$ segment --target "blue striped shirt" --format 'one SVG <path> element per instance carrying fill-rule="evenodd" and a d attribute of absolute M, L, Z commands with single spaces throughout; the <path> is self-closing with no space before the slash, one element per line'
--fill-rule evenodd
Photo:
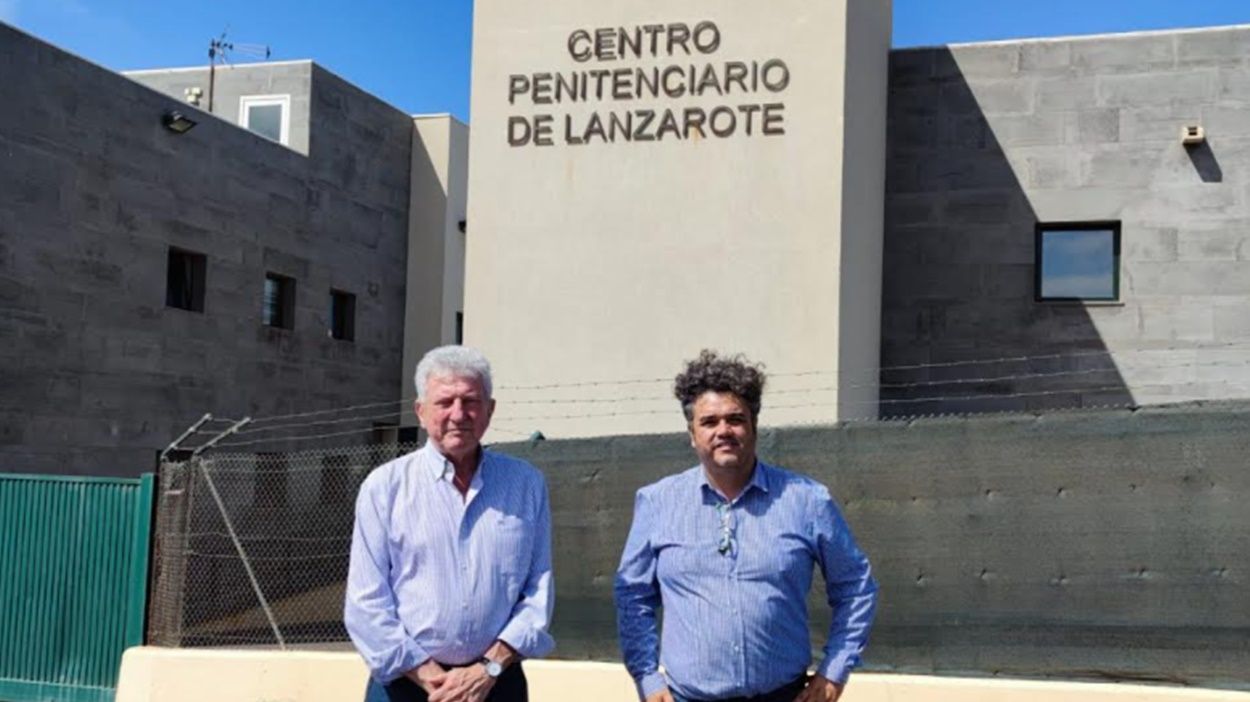
<path fill-rule="evenodd" d="M 553 604 L 550 513 L 546 483 L 541 473 L 528 463 L 484 449 L 465 498 L 453 485 L 454 468 L 429 442 L 422 449 L 378 467 L 365 479 L 358 496 L 343 619 L 351 638 L 376 679 L 387 683 L 431 658 L 443 664 L 465 664 L 479 659 L 496 639 L 504 642 L 527 658 L 544 656 L 555 647 L 548 630 Z"/>
<path fill-rule="evenodd" d="M 643 699 L 666 686 L 685 698 L 710 699 L 757 695 L 777 689 L 804 674 L 811 660 L 806 598 L 811 586 L 814 565 L 821 569 L 834 619 L 816 672 L 840 684 L 859 663 L 875 610 L 876 588 L 866 556 L 860 550 L 825 486 L 811 479 L 757 461 L 749 486 L 731 503 L 710 485 L 701 465 L 648 486 L 637 492 L 633 522 L 615 581 L 619 634 L 626 665 Z M 658 633 L 657 611 L 663 605 L 662 640 Z M 665 674 L 659 673 L 660 651 Z"/>

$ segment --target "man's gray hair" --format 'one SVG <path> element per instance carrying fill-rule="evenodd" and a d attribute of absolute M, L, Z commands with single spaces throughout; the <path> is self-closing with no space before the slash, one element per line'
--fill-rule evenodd
<path fill-rule="evenodd" d="M 414 380 L 418 401 L 425 398 L 427 384 L 430 377 L 476 378 L 481 384 L 487 400 L 492 397 L 492 381 L 490 364 L 482 352 L 472 347 L 457 345 L 448 345 L 433 349 L 425 354 L 416 367 Z"/>

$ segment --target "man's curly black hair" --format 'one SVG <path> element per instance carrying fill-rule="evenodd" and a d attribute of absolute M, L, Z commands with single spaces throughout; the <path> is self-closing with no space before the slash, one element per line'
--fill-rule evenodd
<path fill-rule="evenodd" d="M 742 398 L 750 409 L 753 425 L 757 420 L 760 412 L 762 395 L 766 380 L 762 364 L 753 364 L 742 354 L 729 357 L 721 357 L 714 351 L 704 348 L 697 358 L 688 362 L 683 372 L 675 378 L 674 393 L 681 404 L 687 421 L 692 421 L 695 401 L 705 392 L 732 393 Z"/>

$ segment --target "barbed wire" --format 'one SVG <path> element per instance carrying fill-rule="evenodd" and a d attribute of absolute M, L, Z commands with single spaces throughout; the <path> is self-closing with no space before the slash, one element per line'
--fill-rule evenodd
<path fill-rule="evenodd" d="M 279 415 L 258 418 L 254 418 L 250 424 L 254 425 L 263 422 L 319 416 L 330 414 L 350 412 L 395 405 L 403 403 L 412 403 L 415 398 L 409 398 L 372 403 L 299 413 Z"/>
<path fill-rule="evenodd" d="M 1213 359 L 1181 363 L 1157 363 L 1037 372 L 980 375 L 975 377 L 932 378 L 907 382 L 881 382 L 877 379 L 860 382 L 827 384 L 813 387 L 785 387 L 767 392 L 770 397 L 825 393 L 867 388 L 894 393 L 911 389 L 1062 379 L 1118 373 L 1122 376 L 1158 371 L 1216 366 L 1241 368 L 1250 364 Z M 1215 351 L 1234 348 L 1250 350 L 1247 342 L 1228 342 L 1219 344 L 1134 349 L 1116 352 L 1105 350 L 1010 356 L 960 361 L 889 366 L 878 369 L 879 374 L 907 370 L 911 371 L 1069 360 L 1089 357 Z M 882 406 L 929 403 L 1001 400 L 1038 396 L 1115 391 L 1129 392 L 1146 387 L 1180 387 L 1201 384 L 1197 382 L 1143 384 L 1125 381 L 1119 385 L 1079 386 L 1032 392 L 1002 392 L 977 395 L 958 394 L 920 395 L 913 397 L 888 397 L 870 400 L 842 399 L 840 403 Z M 355 412 L 378 407 L 392 407 L 413 402 L 412 397 L 395 400 L 258 418 L 235 434 L 251 435 L 345 425 L 361 422 L 394 421 L 403 410 L 365 416 L 352 416 L 313 421 L 255 426 L 280 420 L 303 419 Z M 660 402 L 673 399 L 667 394 L 614 397 L 502 397 L 505 406 L 557 405 L 616 406 L 632 402 Z M 299 441 L 314 441 L 398 428 L 390 425 L 335 432 L 318 432 L 220 443 L 221 448 Z M 567 420 L 660 414 L 670 410 L 645 410 L 504 416 L 505 421 Z M 666 378 L 650 380 L 595 381 L 524 386 L 497 386 L 502 391 L 526 389 L 604 387 L 670 380 Z M 773 378 L 818 377 L 851 372 L 843 370 L 769 374 Z M 526 438 L 531 433 L 495 424 L 496 432 Z M 805 408 L 816 404 L 769 405 L 772 410 Z"/>
<path fill-rule="evenodd" d="M 902 390 L 914 388 L 953 385 L 972 385 L 1043 379 L 1051 379 L 1112 373 L 1124 373 L 1123 369 L 1112 367 L 962 378 L 920 380 L 906 383 L 880 383 L 870 382 L 802 388 L 788 388 L 767 391 L 769 396 L 819 393 L 853 389 L 876 388 L 884 390 Z M 521 399 L 503 398 L 506 405 L 575 405 L 618 404 L 630 402 L 654 402 L 672 400 L 672 395 L 657 395 L 629 396 L 614 398 L 532 398 Z M 349 417 L 332 420 L 279 425 L 241 430 L 235 433 L 241 435 L 317 426 L 324 426 L 366 421 L 394 420 L 395 413 L 363 417 Z M 1223 361 L 1198 362 L 1137 367 L 1135 373 L 1147 369 L 1164 369 L 1197 368 L 1210 366 L 1233 367 L 1248 367 L 1250 363 L 1233 364 Z M 909 398 L 909 400 L 918 400 L 926 398 Z M 389 427 L 373 427 L 381 430 Z"/>
<path fill-rule="evenodd" d="M 827 370 L 810 370 L 795 372 L 767 372 L 768 378 L 781 378 L 831 375 L 874 374 L 891 372 L 1010 363 L 1018 363 L 1071 358 L 1085 358 L 1097 356 L 1121 356 L 1142 353 L 1159 353 L 1163 352 L 1216 350 L 1224 348 L 1245 348 L 1250 351 L 1250 341 L 1233 341 L 1216 344 L 1209 344 L 1116 350 L 1109 349 L 997 357 L 993 358 L 885 366 L 873 368 Z M 574 388 L 619 385 L 632 385 L 674 381 L 676 374 L 664 377 L 566 382 L 526 385 L 496 385 L 494 390 L 530 390 Z"/>
<path fill-rule="evenodd" d="M 225 448 L 260 445 L 265 444 L 275 444 L 298 441 L 316 441 L 328 438 L 333 438 L 371 433 L 381 430 L 400 428 L 398 427 L 369 427 L 353 430 L 316 434 L 272 437 L 236 442 L 224 442 L 217 444 L 217 448 Z M 489 430 L 521 437 L 528 437 L 531 433 L 515 430 L 511 430 L 492 424 Z M 365 445 L 358 448 L 369 448 L 371 445 Z"/>
<path fill-rule="evenodd" d="M 317 440 L 370 433 L 378 431 L 379 427 L 371 427 L 367 428 L 337 432 L 333 432 L 311 435 L 307 435 L 283 437 L 276 437 L 236 442 L 223 442 L 216 444 L 217 448 L 233 447 L 292 441 L 306 441 Z"/>
<path fill-rule="evenodd" d="M 928 403 L 980 402 L 1108 392 L 1130 392 L 1123 383 L 1098 386 L 1082 386 L 1025 392 L 966 395 L 925 396 L 914 398 L 895 398 L 859 400 L 843 399 L 839 404 L 884 405 L 902 405 Z M 595 413 L 505 416 L 506 422 L 597 419 L 667 415 L 676 414 L 676 409 L 660 409 L 619 411 Z M 219 448 L 227 448 L 291 442 L 314 441 L 375 431 L 370 428 L 351 431 L 269 438 L 248 441 L 220 443 Z M 830 408 L 834 402 L 807 402 L 764 406 L 765 414 L 776 411 L 821 408 Z M 1177 388 L 1208 384 L 1201 381 L 1181 383 L 1138 384 L 1137 389 L 1164 387 Z M 904 417 L 882 417 L 875 414 L 840 418 L 836 422 L 900 419 Z M 492 425 L 490 429 L 520 437 L 529 437 L 530 433 L 499 427 Z M 1108 409 L 1140 406 L 1134 402 L 1127 402 L 1118 405 L 1109 404 L 1098 407 Z M 1013 412 L 1030 411 L 1027 407 L 1013 410 L 997 410 L 979 411 L 972 414 L 988 414 L 1000 411 Z M 1071 409 L 1095 409 L 1087 406 L 1069 408 L 1047 408 L 1048 410 Z"/>
<path fill-rule="evenodd" d="M 842 374 L 882 373 L 996 364 L 1017 363 L 1101 356 L 1123 356 L 1135 354 L 1187 351 L 1210 351 L 1231 348 L 1250 348 L 1250 342 L 1224 342 L 1226 343 L 1118 350 L 1098 350 L 1029 355 L 1006 356 L 982 359 L 887 366 L 874 369 L 811 370 L 795 372 L 770 372 L 769 378 L 792 378 Z M 252 419 L 250 426 L 268 422 L 314 417 L 410 404 L 416 400 L 415 395 L 397 399 L 313 411 L 266 416 Z M 526 385 L 497 385 L 496 391 L 580 388 L 621 385 L 634 385 L 673 381 L 673 376 L 655 378 L 566 382 Z M 218 417 L 215 421 L 233 421 Z M 524 400 L 512 400 L 514 404 Z"/>
<path fill-rule="evenodd" d="M 1117 367 L 1052 372 L 1048 373 L 1033 373 L 986 377 L 918 381 L 909 383 L 874 383 L 870 382 L 841 385 L 829 385 L 811 388 L 791 388 L 765 391 L 768 396 L 812 393 L 865 388 L 900 389 L 941 385 L 966 384 L 984 384 L 1017 380 L 1024 380 L 1120 372 Z M 675 400 L 674 396 L 670 394 L 665 395 L 629 396 L 618 398 L 533 398 L 517 400 L 506 397 L 507 405 L 555 404 L 613 404 L 630 402 Z M 1215 365 L 1215 361 L 1207 364 L 1190 364 L 1167 366 L 1169 368 L 1186 367 L 1194 365 Z"/>
<path fill-rule="evenodd" d="M 1121 391 L 1126 393 L 1136 389 L 1155 388 L 1159 387 L 1176 388 L 1209 384 L 1199 381 L 1145 384 L 1136 384 L 1131 388 L 1123 383 L 1098 386 L 1078 386 L 1026 392 L 1002 393 L 990 393 L 975 395 L 951 395 L 857 400 L 853 399 L 841 399 L 840 404 L 880 405 L 885 404 L 906 404 L 967 401 L 1004 400 L 1059 395 Z M 594 418 L 622 416 L 640 416 L 654 414 L 666 414 L 676 411 L 671 409 L 644 410 L 556 415 L 505 416 L 508 422 L 540 420 Z M 764 405 L 764 411 L 831 406 L 832 402 L 808 402 L 785 405 Z"/>
<path fill-rule="evenodd" d="M 304 423 L 282 424 L 264 427 L 239 430 L 234 435 L 243 435 L 305 427 L 331 425 L 352 422 L 376 422 L 384 420 L 394 420 L 399 412 L 393 412 L 383 415 L 377 415 L 365 417 L 353 417 Z M 374 426 L 373 429 L 381 430 L 396 428 L 391 426 Z"/>

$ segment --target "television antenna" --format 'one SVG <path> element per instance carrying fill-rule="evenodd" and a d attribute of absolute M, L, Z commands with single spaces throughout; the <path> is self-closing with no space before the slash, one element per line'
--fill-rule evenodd
<path fill-rule="evenodd" d="M 208 51 L 210 74 L 210 80 L 208 96 L 208 111 L 212 113 L 213 107 L 215 80 L 215 68 L 218 63 L 229 64 L 231 55 L 236 54 L 251 58 L 269 59 L 272 51 L 268 45 L 238 43 L 227 41 L 229 26 L 218 37 L 211 39 Z"/>

